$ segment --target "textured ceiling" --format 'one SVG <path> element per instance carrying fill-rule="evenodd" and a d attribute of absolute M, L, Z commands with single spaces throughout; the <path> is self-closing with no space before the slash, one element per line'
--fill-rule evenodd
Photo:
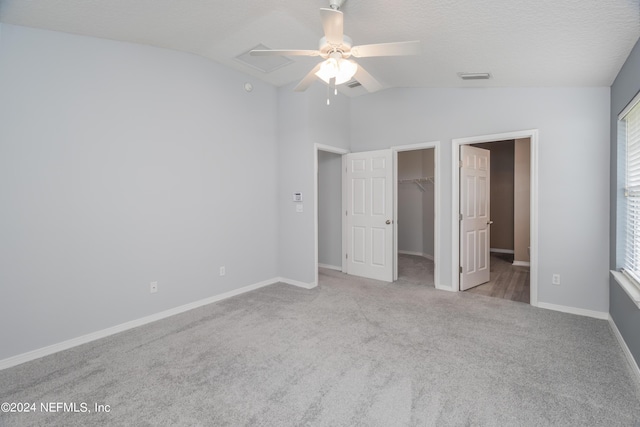
<path fill-rule="evenodd" d="M 422 55 L 417 57 L 365 58 L 357 60 L 386 87 L 593 86 L 609 86 L 640 35 L 640 0 L 360 0 L 348 0 L 341 9 L 345 15 L 345 33 L 353 39 L 354 45 L 412 40 L 422 41 Z M 328 0 L 227 0 L 0 0 L 0 22 L 144 44 L 194 53 L 206 57 L 280 87 L 300 79 L 320 60 L 312 57 L 292 57 L 294 62 L 267 74 L 238 62 L 234 58 L 261 43 L 269 48 L 316 49 L 322 32 L 318 8 L 328 7 Z M 490 72 L 493 78 L 486 81 L 461 81 L 457 72 Z M 363 88 L 353 89 L 352 96 L 363 92 Z"/>

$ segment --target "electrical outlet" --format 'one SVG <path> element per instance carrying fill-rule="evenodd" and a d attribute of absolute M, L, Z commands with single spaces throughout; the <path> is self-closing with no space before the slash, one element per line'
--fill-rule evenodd
<path fill-rule="evenodd" d="M 219 270 L 219 275 L 221 276 L 225 276 L 226 274 L 226 270 L 224 266 L 221 266 Z"/>
<path fill-rule="evenodd" d="M 560 285 L 560 274 L 553 274 L 552 277 L 552 284 L 555 285 Z"/>
<path fill-rule="evenodd" d="M 156 293 L 158 290 L 158 282 L 156 281 L 152 282 L 150 282 L 150 293 Z"/>

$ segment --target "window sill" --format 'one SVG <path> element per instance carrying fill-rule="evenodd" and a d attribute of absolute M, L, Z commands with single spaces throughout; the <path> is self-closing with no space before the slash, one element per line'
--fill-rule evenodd
<path fill-rule="evenodd" d="M 640 310 L 640 288 L 633 282 L 623 274 L 620 272 L 611 270 L 610 272 L 616 281 L 622 288 L 626 292 L 629 297 L 636 305 Z"/>

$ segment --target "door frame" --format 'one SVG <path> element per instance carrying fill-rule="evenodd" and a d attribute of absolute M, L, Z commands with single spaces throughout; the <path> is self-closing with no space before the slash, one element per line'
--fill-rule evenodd
<path fill-rule="evenodd" d="M 452 232 L 452 291 L 460 291 L 460 277 L 459 273 L 460 259 L 459 251 L 460 241 L 459 235 L 460 231 L 459 219 L 460 207 L 459 199 L 460 195 L 459 179 L 460 171 L 459 167 L 460 151 L 460 146 L 464 145 L 524 138 L 530 139 L 530 219 L 530 304 L 538 307 L 538 172 L 538 148 L 539 142 L 538 129 L 525 130 L 489 135 L 452 139 Z"/>
<path fill-rule="evenodd" d="M 318 152 L 323 151 L 341 155 L 341 171 L 340 176 L 342 191 L 342 211 L 345 211 L 346 201 L 344 174 L 345 165 L 344 160 L 344 154 L 350 153 L 349 150 L 324 144 L 314 143 L 314 149 L 313 151 L 314 157 L 314 236 L 315 244 L 314 251 L 314 262 L 315 268 L 314 272 L 316 285 L 319 284 L 318 272 L 319 266 L 319 262 L 318 258 L 319 252 L 319 244 L 318 227 L 319 223 L 318 214 L 319 207 L 318 202 L 318 175 L 319 171 L 318 158 Z M 346 237 L 346 224 L 345 217 L 342 216 L 341 228 L 342 230 L 342 252 L 341 256 L 342 262 L 342 272 L 346 272 L 346 264 L 345 260 L 346 246 L 345 235 Z"/>
<path fill-rule="evenodd" d="M 441 207 L 441 180 L 440 153 L 440 141 L 428 142 L 396 146 L 391 146 L 393 163 L 393 269 L 393 278 L 396 282 L 398 278 L 398 152 L 413 151 L 428 149 L 434 149 L 434 255 L 434 280 L 435 288 L 449 290 L 450 287 L 442 285 L 440 281 L 440 253 Z"/>

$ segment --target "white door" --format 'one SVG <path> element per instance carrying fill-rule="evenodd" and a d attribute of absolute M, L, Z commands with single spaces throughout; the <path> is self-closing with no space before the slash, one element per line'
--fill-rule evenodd
<path fill-rule="evenodd" d="M 349 154 L 345 155 L 346 162 L 347 206 L 347 273 L 353 275 L 391 282 L 393 277 L 392 252 L 393 248 L 392 201 L 392 159 L 391 150 L 375 151 Z"/>
<path fill-rule="evenodd" d="M 460 289 L 465 290 L 490 281 L 490 264 L 489 260 L 490 242 L 490 154 L 489 150 L 482 149 L 462 144 L 461 149 L 460 190 L 460 208 L 461 212 L 460 225 Z"/>

